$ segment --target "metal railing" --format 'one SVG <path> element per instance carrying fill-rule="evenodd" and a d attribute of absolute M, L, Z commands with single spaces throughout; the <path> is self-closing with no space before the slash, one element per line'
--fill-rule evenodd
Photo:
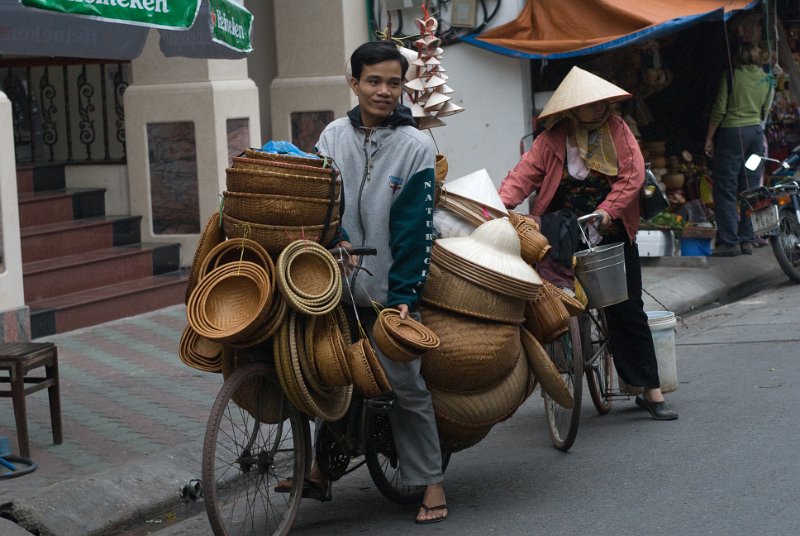
<path fill-rule="evenodd" d="M 69 163 L 124 162 L 126 157 L 123 95 L 131 79 L 129 62 L 59 58 L 0 58 L 0 86 L 11 102 L 17 163 L 44 163 L 48 162 Z"/>

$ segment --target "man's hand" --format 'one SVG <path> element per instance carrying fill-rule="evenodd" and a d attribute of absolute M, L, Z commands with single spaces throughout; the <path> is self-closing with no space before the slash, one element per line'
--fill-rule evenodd
<path fill-rule="evenodd" d="M 349 255 L 346 261 L 342 258 L 342 267 L 345 273 L 347 273 L 357 266 L 359 261 L 359 255 Z M 348 251 L 352 249 L 353 245 L 348 241 L 344 240 L 339 242 L 336 246 L 338 248 L 343 248 Z"/>
<path fill-rule="evenodd" d="M 395 308 L 399 310 L 401 319 L 405 319 L 408 315 L 409 311 L 409 306 L 406 304 L 398 304 Z"/>

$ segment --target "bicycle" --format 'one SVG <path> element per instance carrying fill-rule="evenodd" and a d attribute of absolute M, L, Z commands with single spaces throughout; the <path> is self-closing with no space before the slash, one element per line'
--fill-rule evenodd
<path fill-rule="evenodd" d="M 228 536 L 234 534 L 286 535 L 292 527 L 298 512 L 307 475 L 311 467 L 311 433 L 308 418 L 292 406 L 282 389 L 270 357 L 258 354 L 270 350 L 259 347 L 240 354 L 242 364 L 225 381 L 213 404 L 204 440 L 201 484 L 209 521 L 215 536 Z M 317 464 L 329 484 L 319 499 L 329 501 L 330 483 L 366 464 L 370 475 L 379 491 L 388 499 L 399 504 L 409 504 L 421 501 L 425 488 L 421 486 L 407 486 L 402 482 L 389 419 L 394 402 L 390 397 L 365 398 L 354 396 L 349 409 L 343 418 L 335 422 L 323 422 L 318 430 L 315 446 Z M 347 253 L 358 255 L 375 254 L 374 248 L 355 248 Z M 443 455 L 443 471 L 451 457 L 446 451 Z M 290 489 L 278 491 L 278 486 L 289 482 Z M 351 340 L 351 333 L 342 333 L 347 343 Z"/>
<path fill-rule="evenodd" d="M 566 452 L 573 444 L 576 438 L 580 417 L 582 398 L 584 361 L 583 356 L 580 326 L 576 317 L 571 317 L 569 323 L 567 331 L 552 342 L 544 345 L 546 351 L 556 365 L 574 401 L 572 408 L 565 408 L 557 403 L 542 389 L 547 426 L 551 440 L 556 449 Z"/>

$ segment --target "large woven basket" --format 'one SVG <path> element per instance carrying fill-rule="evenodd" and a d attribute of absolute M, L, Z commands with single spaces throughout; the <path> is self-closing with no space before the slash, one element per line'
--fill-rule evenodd
<path fill-rule="evenodd" d="M 197 271 L 200 278 L 204 277 L 212 270 L 223 264 L 244 261 L 248 261 L 262 266 L 268 274 L 271 290 L 275 289 L 276 281 L 274 264 L 267 252 L 261 245 L 254 241 L 246 238 L 238 238 L 221 242 L 209 250 L 200 263 Z"/>
<path fill-rule="evenodd" d="M 246 157 L 255 159 L 280 162 L 292 164 L 296 164 L 322 168 L 331 166 L 332 159 L 323 157 L 321 158 L 307 158 L 284 154 L 276 154 L 263 151 L 257 149 L 247 148 L 245 152 Z"/>
<path fill-rule="evenodd" d="M 440 343 L 439 347 L 426 353 L 422 360 L 421 372 L 427 383 L 440 389 L 456 392 L 472 392 L 484 390 L 496 385 L 512 371 L 516 363 L 520 345 L 518 325 L 492 322 L 465 316 L 431 306 L 420 305 L 420 313 L 424 323 L 438 335 Z"/>
<path fill-rule="evenodd" d="M 546 237 L 540 232 L 537 224 L 531 220 L 515 212 L 509 211 L 509 220 L 514 227 L 520 239 L 521 257 L 530 264 L 534 264 L 546 258 L 552 249 Z"/>
<path fill-rule="evenodd" d="M 524 320 L 525 300 L 500 293 L 469 280 L 443 266 L 437 262 L 431 262 L 429 272 L 421 296 L 423 302 L 443 309 L 473 317 L 508 323 L 520 323 Z"/>
<path fill-rule="evenodd" d="M 225 343 L 247 340 L 265 320 L 272 294 L 268 274 L 260 265 L 246 261 L 224 264 L 213 270 L 201 280 L 191 295 L 187 307 L 187 316 L 190 326 L 200 335 L 215 341 Z"/>
<path fill-rule="evenodd" d="M 558 294 L 553 291 L 554 285 L 542 285 L 542 290 L 536 298 L 527 302 L 525 310 L 525 326 L 543 344 L 551 342 L 568 330 L 570 315 Z"/>
<path fill-rule="evenodd" d="M 224 201 L 224 212 L 237 219 L 256 223 L 272 225 L 292 225 L 296 226 L 319 225 L 324 224 L 326 219 L 330 220 L 339 218 L 339 209 L 340 203 L 338 199 L 332 202 L 325 199 L 224 191 L 223 195 Z"/>
<path fill-rule="evenodd" d="M 273 381 L 265 380 L 259 376 L 243 382 L 231 397 L 235 403 L 261 422 L 268 424 L 276 424 L 288 417 L 288 404 L 284 404 L 282 391 L 276 376 Z M 222 351 L 221 366 L 221 371 L 225 381 L 238 368 L 255 362 L 271 360 L 271 347 L 258 347 L 247 350 L 238 350 L 226 347 Z"/>
<path fill-rule="evenodd" d="M 302 227 L 256 224 L 237 219 L 224 213 L 222 218 L 225 235 L 229 238 L 249 238 L 257 242 L 265 248 L 270 255 L 276 258 L 287 245 L 296 240 L 304 239 L 327 245 L 334 237 L 339 227 L 339 220 L 332 221 L 326 231 L 324 225 Z"/>
<path fill-rule="evenodd" d="M 245 157 L 233 157 L 233 167 L 239 169 L 251 169 L 292 174 L 297 176 L 310 177 L 332 177 L 338 175 L 338 171 L 329 165 L 326 167 L 319 165 L 307 165 L 307 159 L 302 159 L 303 163 L 292 162 L 260 157 L 253 158 Z M 328 165 L 332 163 L 332 160 L 327 160 Z M 325 163 L 321 159 L 319 163 Z"/>
<path fill-rule="evenodd" d="M 472 447 L 478 443 L 488 435 L 494 424 L 482 425 L 476 425 L 469 423 L 464 423 L 456 421 L 441 413 L 435 412 L 438 435 L 443 448 L 452 453 Z"/>
<path fill-rule="evenodd" d="M 258 169 L 228 168 L 226 172 L 226 189 L 233 192 L 254 193 L 334 200 L 339 199 L 341 194 L 341 179 L 322 176 L 305 176 L 282 172 L 267 171 Z"/>
<path fill-rule="evenodd" d="M 215 212 L 210 217 L 200 237 L 197 248 L 195 252 L 188 276 L 185 297 L 185 303 L 188 303 L 190 294 L 197 284 L 200 278 L 199 267 L 203 260 L 212 248 L 226 239 L 221 225 L 219 212 Z"/>
<path fill-rule="evenodd" d="M 490 389 L 470 394 L 441 391 L 434 387 L 430 387 L 434 409 L 437 414 L 444 415 L 456 422 L 480 426 L 491 425 L 498 422 L 514 411 L 524 400 L 527 388 L 529 372 L 528 362 L 519 347 L 512 371 L 504 378 L 502 382 Z"/>

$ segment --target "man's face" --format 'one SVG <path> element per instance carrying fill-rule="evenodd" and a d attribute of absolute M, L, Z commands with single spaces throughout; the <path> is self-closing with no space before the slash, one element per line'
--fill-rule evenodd
<path fill-rule="evenodd" d="M 350 84 L 354 93 L 358 98 L 363 122 L 365 127 L 373 127 L 381 125 L 384 121 L 393 111 L 397 105 L 403 89 L 402 70 L 400 61 L 390 60 L 375 64 L 363 66 L 360 79 L 350 78 Z"/>

